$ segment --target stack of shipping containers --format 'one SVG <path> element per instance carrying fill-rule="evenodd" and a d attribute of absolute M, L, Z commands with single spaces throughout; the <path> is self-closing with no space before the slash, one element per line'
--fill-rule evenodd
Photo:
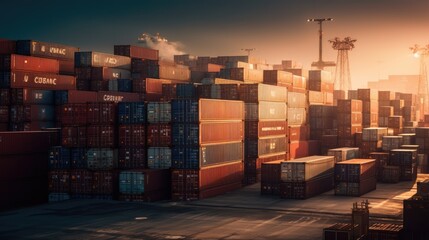
<path fill-rule="evenodd" d="M 418 151 L 419 155 L 418 164 L 421 173 L 428 173 L 429 171 L 428 153 L 429 151 L 429 128 L 427 127 L 419 127 L 415 129 L 415 136 L 416 144 L 419 146 Z"/>
<path fill-rule="evenodd" d="M 382 145 L 382 138 L 388 134 L 388 130 L 387 128 L 377 127 L 369 127 L 363 129 L 362 134 L 361 154 L 361 158 L 362 157 L 366 159 L 371 152 L 376 152 L 381 151 Z"/>
<path fill-rule="evenodd" d="M 355 141 L 356 133 L 362 132 L 362 100 L 349 99 L 351 100 L 338 100 L 337 112 L 338 136 L 338 142 L 341 147 L 354 147 L 356 143 Z"/>
<path fill-rule="evenodd" d="M 239 89 L 240 93 L 240 99 L 245 102 L 245 147 L 244 170 L 244 184 L 252 184 L 258 182 L 260 179 L 261 163 L 266 162 L 285 159 L 287 151 L 287 103 L 287 88 L 280 86 L 276 86 L 264 84 L 242 84 Z"/>
<path fill-rule="evenodd" d="M 186 200 L 196 200 L 218 195 L 241 187 L 243 175 L 243 162 L 244 104 L 240 101 L 222 100 L 202 99 L 198 100 L 194 99 L 177 99 L 172 101 L 171 105 L 172 121 L 172 199 L 177 201 Z"/>
<path fill-rule="evenodd" d="M 333 174 L 335 161 L 333 156 L 311 156 L 309 157 L 299 158 L 281 163 L 281 172 L 280 195 L 281 198 L 292 199 L 304 199 L 312 197 L 332 189 L 333 187 Z"/>
<path fill-rule="evenodd" d="M 376 189 L 376 167 L 374 159 L 353 159 L 341 162 L 335 164 L 335 195 L 348 196 L 360 196 L 366 193 Z"/>

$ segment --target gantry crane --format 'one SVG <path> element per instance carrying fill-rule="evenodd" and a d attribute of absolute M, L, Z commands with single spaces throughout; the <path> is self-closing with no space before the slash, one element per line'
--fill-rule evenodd
<path fill-rule="evenodd" d="M 348 56 L 348 52 L 354 48 L 354 43 L 358 40 L 347 37 L 342 40 L 338 37 L 333 40 L 328 40 L 332 45 L 333 49 L 338 51 L 336 68 L 335 73 L 334 90 L 342 90 L 346 92 L 351 89 L 351 83 L 350 68 Z"/>
<path fill-rule="evenodd" d="M 410 49 L 413 53 L 415 57 L 420 58 L 419 82 L 418 85 L 418 94 L 417 92 L 418 99 L 417 106 L 420 111 L 420 120 L 424 120 L 424 114 L 425 114 L 429 113 L 429 89 L 428 85 L 426 60 L 429 55 L 429 44 L 423 47 L 418 46 L 420 45 L 415 44 L 414 46 L 410 47 Z"/>
<path fill-rule="evenodd" d="M 331 67 L 335 66 L 335 63 L 331 61 L 323 61 L 322 56 L 322 46 L 323 38 L 322 23 L 326 21 L 333 21 L 333 18 L 323 18 L 318 19 L 308 19 L 307 22 L 317 22 L 319 25 L 319 59 L 317 62 L 313 62 L 311 66 L 316 68 L 322 70 L 326 67 Z"/>

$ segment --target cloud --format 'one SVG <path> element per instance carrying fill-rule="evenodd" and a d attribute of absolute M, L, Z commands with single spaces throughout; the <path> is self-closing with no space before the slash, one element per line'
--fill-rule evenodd
<path fill-rule="evenodd" d="M 183 49 L 183 45 L 179 42 L 172 42 L 168 41 L 165 37 L 162 37 L 158 32 L 156 35 L 152 35 L 147 33 L 143 33 L 138 39 L 138 43 L 142 44 L 146 47 L 154 49 L 159 50 L 159 55 L 161 60 L 168 60 L 173 61 L 174 59 L 174 55 L 180 55 L 185 53 L 179 49 Z"/>

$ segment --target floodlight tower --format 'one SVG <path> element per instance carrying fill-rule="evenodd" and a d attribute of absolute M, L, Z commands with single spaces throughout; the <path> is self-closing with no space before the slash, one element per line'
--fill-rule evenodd
<path fill-rule="evenodd" d="M 429 55 L 429 44 L 423 47 L 418 46 L 420 45 L 415 44 L 414 46 L 410 47 L 410 49 L 413 53 L 413 54 L 416 58 L 420 58 L 419 82 L 418 85 L 418 94 L 417 92 L 418 100 L 417 107 L 421 112 L 420 116 L 420 120 L 424 120 L 424 114 L 425 114 L 429 113 L 429 91 L 427 73 L 427 69 L 426 60 Z"/>
<path fill-rule="evenodd" d="M 332 45 L 333 49 L 338 51 L 336 68 L 335 72 L 335 76 L 334 89 L 337 90 L 342 90 L 346 92 L 351 89 L 351 81 L 349 61 L 348 56 L 348 52 L 354 48 L 354 42 L 358 41 L 349 37 L 344 38 L 344 40 L 340 40 L 337 36 L 334 40 L 328 40 Z"/>
<path fill-rule="evenodd" d="M 312 65 L 312 66 L 317 68 L 318 69 L 323 70 L 325 66 L 326 67 L 331 67 L 335 66 L 335 63 L 331 61 L 324 62 L 322 58 L 322 46 L 323 38 L 322 23 L 326 21 L 333 21 L 333 18 L 321 18 L 319 19 L 307 19 L 307 22 L 317 22 L 319 25 L 319 59 L 317 62 L 313 62 Z"/>

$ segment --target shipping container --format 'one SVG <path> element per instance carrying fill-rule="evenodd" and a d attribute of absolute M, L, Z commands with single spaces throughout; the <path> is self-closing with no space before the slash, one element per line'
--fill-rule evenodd
<path fill-rule="evenodd" d="M 272 136 L 274 137 L 270 137 L 255 139 L 245 139 L 245 157 L 258 157 L 266 155 L 274 154 L 276 153 L 287 152 L 287 143 L 286 136 Z"/>
<path fill-rule="evenodd" d="M 338 112 L 341 113 L 361 112 L 362 112 L 362 100 L 350 99 L 348 100 L 338 100 L 337 106 L 338 108 Z"/>
<path fill-rule="evenodd" d="M 411 198 L 403 200 L 403 218 L 404 230 L 413 232 L 416 235 L 423 232 L 427 234 L 427 230 L 429 227 L 429 222 L 427 221 L 427 217 L 429 214 L 429 200 L 420 200 Z M 426 239 L 424 238 L 416 238 L 419 239 Z"/>
<path fill-rule="evenodd" d="M 1 155 L 0 166 L 0 182 L 4 183 L 9 182 L 18 181 L 24 179 L 42 179 L 46 180 L 46 177 L 48 173 L 48 166 L 47 162 L 48 156 L 47 152 L 41 153 L 22 154 L 18 153 L 13 155 Z"/>
<path fill-rule="evenodd" d="M 281 162 L 285 161 L 285 159 L 281 160 L 273 161 L 261 163 L 261 193 L 262 195 L 266 194 L 271 195 L 278 195 L 280 194 L 281 172 Z"/>
<path fill-rule="evenodd" d="M 86 146 L 92 148 L 112 148 L 117 146 L 116 141 L 116 135 L 115 126 L 113 125 L 104 124 L 102 125 L 91 125 L 87 126 L 86 131 Z M 126 137 L 120 136 L 120 140 L 124 139 Z"/>
<path fill-rule="evenodd" d="M 0 39 L 0 54 L 12 54 L 16 52 L 16 41 L 12 40 L 4 39 Z"/>
<path fill-rule="evenodd" d="M 171 124 L 165 123 L 160 123 L 156 124 L 148 124 L 147 127 L 147 144 L 148 146 L 157 147 L 166 147 L 171 146 L 172 142 L 172 128 Z"/>
<path fill-rule="evenodd" d="M 172 145 L 184 145 L 197 146 L 203 144 L 209 144 L 225 142 L 234 142 L 243 140 L 244 132 L 244 125 L 242 121 L 226 121 L 222 122 L 202 122 L 199 124 L 187 124 L 173 123 L 172 128 Z"/>
<path fill-rule="evenodd" d="M 401 170 L 399 166 L 383 166 L 382 169 L 381 182 L 386 183 L 398 183 L 400 180 L 401 174 Z"/>
<path fill-rule="evenodd" d="M 172 161 L 171 148 L 167 147 L 149 147 L 147 150 L 147 156 L 148 168 L 153 169 L 170 169 L 172 164 Z"/>
<path fill-rule="evenodd" d="M 181 99 L 171 101 L 172 109 L 172 121 L 175 122 L 192 123 L 196 123 L 200 121 L 215 121 L 220 120 L 224 121 L 228 120 L 243 120 L 244 116 L 244 104 L 240 101 L 223 100 L 205 99 L 195 100 Z"/>
<path fill-rule="evenodd" d="M 14 54 L 8 55 L 0 55 L 0 70 L 9 72 L 10 71 L 16 70 L 20 71 L 39 72 L 57 74 L 59 73 L 59 64 L 58 60 L 43 58 L 27 56 L 20 55 Z"/>
<path fill-rule="evenodd" d="M 152 49 L 139 46 L 127 45 L 114 45 L 114 54 L 117 55 L 126 56 L 132 58 L 137 58 L 153 60 L 158 60 L 159 58 L 159 50 Z"/>
<path fill-rule="evenodd" d="M 87 164 L 87 168 L 93 170 L 108 170 L 117 168 L 118 164 L 118 154 L 117 150 L 113 149 L 105 148 L 88 148 L 87 152 L 86 153 Z"/>
<path fill-rule="evenodd" d="M 11 89 L 10 95 L 11 99 L 11 104 L 22 105 L 26 104 L 27 105 L 33 104 L 36 105 L 50 105 L 54 104 L 54 91 L 47 90 L 43 90 L 31 89 L 23 88 L 25 89 Z"/>
<path fill-rule="evenodd" d="M 138 124 L 145 123 L 146 121 L 146 106 L 144 102 L 121 102 L 118 105 L 119 124 Z"/>
<path fill-rule="evenodd" d="M 244 162 L 244 174 L 243 183 L 244 185 L 253 184 L 259 182 L 261 179 L 261 167 L 263 163 L 264 163 L 281 160 L 281 161 L 285 161 L 287 156 L 287 152 L 281 152 L 273 154 L 269 155 L 265 155 L 260 157 L 245 157 Z M 280 180 L 280 174 L 279 176 L 279 182 Z M 277 192 L 278 190 L 278 186 L 277 186 Z"/>
<path fill-rule="evenodd" d="M 371 177 L 360 181 L 361 182 L 346 182 L 338 181 L 340 182 L 335 181 L 335 195 L 346 196 L 353 196 L 358 197 L 364 194 L 376 189 L 376 185 L 377 181 L 375 177 Z"/>
<path fill-rule="evenodd" d="M 169 197 L 162 193 L 160 196 L 159 192 L 170 191 L 170 171 L 165 169 L 146 169 L 144 170 L 135 170 L 121 171 L 119 175 L 119 190 L 120 194 L 133 195 L 140 195 L 142 198 L 133 198 L 130 196 L 125 196 L 128 198 L 122 198 L 122 200 L 129 200 L 155 201 L 165 199 Z"/>
<path fill-rule="evenodd" d="M 143 124 L 131 124 L 129 125 L 119 125 L 119 143 L 118 143 L 120 147 L 142 147 L 146 146 L 146 126 Z"/>
<path fill-rule="evenodd" d="M 0 87 L 11 88 L 33 88 L 47 90 L 71 90 L 76 89 L 76 78 L 73 76 L 61 75 L 49 73 L 38 72 L 11 71 L 13 72 L 3 72 L 0 76 Z"/>
<path fill-rule="evenodd" d="M 282 86 L 292 85 L 293 81 L 293 74 L 289 72 L 278 70 L 264 70 L 263 81 L 265 84 L 269 84 L 273 85 Z"/>
<path fill-rule="evenodd" d="M 239 142 L 219 143 L 215 144 L 196 146 L 172 146 L 172 168 L 181 169 L 197 169 L 214 165 L 222 164 L 232 162 L 243 161 L 243 144 L 241 141 Z"/>
<path fill-rule="evenodd" d="M 39 57 L 46 58 L 60 59 L 69 60 L 73 60 L 75 56 L 75 52 L 79 52 L 79 48 L 55 43 L 49 43 L 32 40 L 18 40 L 16 43 L 16 52 L 19 54 Z"/>
<path fill-rule="evenodd" d="M 197 92 L 198 98 L 208 98 L 214 99 L 235 100 L 239 100 L 239 91 L 238 84 L 204 84 L 202 85 L 198 85 L 197 88 Z"/>
<path fill-rule="evenodd" d="M 287 108 L 287 120 L 289 125 L 302 125 L 307 123 L 307 112 L 305 108 Z"/>
<path fill-rule="evenodd" d="M 353 240 L 353 233 L 355 230 L 358 226 L 353 227 L 356 228 L 354 229 L 352 228 L 352 224 L 341 223 L 337 223 L 332 226 L 325 228 L 323 234 L 324 240 Z"/>
<path fill-rule="evenodd" d="M 97 94 L 97 101 L 100 102 L 112 102 L 116 103 L 121 102 L 137 102 L 141 100 L 139 94 L 135 93 L 117 92 L 113 92 L 99 91 Z"/>
<path fill-rule="evenodd" d="M 15 123 L 37 121 L 54 121 L 55 119 L 55 107 L 52 105 L 14 105 L 10 107 L 10 121 Z"/>
<path fill-rule="evenodd" d="M 375 159 L 353 159 L 341 162 L 335 164 L 335 182 L 341 182 L 358 183 L 364 180 L 372 178 L 376 179 L 376 163 Z"/>
<path fill-rule="evenodd" d="M 239 95 L 241 100 L 247 103 L 256 103 L 260 101 L 282 102 L 286 102 L 288 94 L 285 87 L 276 86 L 264 84 L 243 84 L 239 86 Z"/>
<path fill-rule="evenodd" d="M 288 131 L 287 122 L 285 121 L 245 121 L 245 128 L 244 126 L 245 134 L 245 138 L 248 139 L 262 138 L 265 137 L 283 135 L 287 135 Z"/>
<path fill-rule="evenodd" d="M 86 109 L 87 117 L 87 123 L 90 124 L 114 124 L 116 121 L 116 106 L 114 103 L 104 102 L 90 102 L 86 104 L 87 108 L 87 111 Z"/>
<path fill-rule="evenodd" d="M 141 147 L 122 147 L 117 151 L 119 151 L 118 162 L 118 167 L 121 169 L 142 169 L 146 168 L 147 164 L 146 149 Z"/>
<path fill-rule="evenodd" d="M 403 235 L 403 228 L 402 224 L 397 224 L 377 223 L 373 223 L 369 228 L 368 232 L 367 237 L 368 240 L 398 240 L 402 239 Z"/>
<path fill-rule="evenodd" d="M 53 131 L 35 131 L 31 132 L 0 132 L 0 155 L 26 154 L 41 153 L 48 153 L 51 146 L 58 146 L 60 139 L 57 138 L 57 132 Z"/>
<path fill-rule="evenodd" d="M 118 186 L 119 180 L 117 171 L 112 170 L 110 171 L 97 171 L 93 172 L 93 188 L 92 193 L 96 199 L 98 195 L 99 195 L 103 196 L 104 195 L 108 195 L 116 200 L 116 196 L 118 192 Z"/>
<path fill-rule="evenodd" d="M 70 150 L 71 149 L 60 146 L 53 146 L 49 151 L 49 169 L 69 169 L 71 164 L 71 155 Z"/>
<path fill-rule="evenodd" d="M 383 136 L 382 143 L 382 150 L 385 151 L 389 151 L 393 149 L 399 149 L 402 144 L 402 136 Z"/>
<path fill-rule="evenodd" d="M 68 170 L 50 170 L 48 176 L 48 186 L 49 192 L 62 193 L 66 193 L 70 192 L 70 171 Z"/>
<path fill-rule="evenodd" d="M 371 159 L 375 159 L 376 161 L 377 176 L 377 180 L 381 181 L 382 180 L 383 172 L 383 168 L 388 165 L 389 161 L 389 153 L 383 152 L 372 152 L 367 156 Z"/>
<path fill-rule="evenodd" d="M 243 162 L 236 162 L 234 163 L 226 164 L 200 169 L 202 170 L 177 170 L 179 169 L 172 170 L 172 197 L 174 201 L 189 201 L 196 200 L 223 194 L 229 191 L 235 190 L 241 187 L 241 181 L 243 177 Z"/>
<path fill-rule="evenodd" d="M 375 127 L 371 127 L 369 128 L 364 128 L 362 132 L 363 133 L 362 138 L 363 141 L 381 141 L 383 137 L 387 135 L 387 128 Z"/>
<path fill-rule="evenodd" d="M 327 174 L 305 181 L 289 181 L 280 183 L 280 197 L 286 199 L 307 199 L 333 189 L 334 185 L 333 173 L 329 173 L 331 174 Z"/>
<path fill-rule="evenodd" d="M 93 172 L 90 171 L 86 169 L 76 169 L 74 170 L 70 170 L 70 191 L 72 195 L 78 195 L 82 194 L 86 195 L 90 195 L 92 194 L 93 186 Z"/>
<path fill-rule="evenodd" d="M 303 181 L 307 181 L 328 174 L 332 174 L 333 172 L 335 162 L 334 157 L 330 156 L 312 156 L 306 157 L 283 162 L 281 167 L 282 171 L 281 176 L 281 180 L 284 182 Z"/>
<path fill-rule="evenodd" d="M 167 102 L 148 102 L 147 105 L 147 117 L 148 123 L 167 123 L 171 122 L 171 103 Z"/>
<path fill-rule="evenodd" d="M 359 148 L 343 147 L 344 148 L 339 148 L 329 149 L 327 153 L 328 156 L 334 156 L 335 162 L 335 163 L 344 161 L 352 159 L 359 158 L 360 156 Z"/>
<path fill-rule="evenodd" d="M 110 54 L 105 53 L 93 52 L 75 52 L 75 67 L 108 67 L 119 68 L 129 70 L 131 69 L 131 58 L 127 57 Z"/>
<path fill-rule="evenodd" d="M 258 103 L 245 103 L 245 121 L 274 120 L 286 120 L 288 112 L 287 111 L 286 103 L 276 102 L 268 102 L 262 101 Z M 302 112 L 297 111 L 296 116 L 302 116 Z"/>

